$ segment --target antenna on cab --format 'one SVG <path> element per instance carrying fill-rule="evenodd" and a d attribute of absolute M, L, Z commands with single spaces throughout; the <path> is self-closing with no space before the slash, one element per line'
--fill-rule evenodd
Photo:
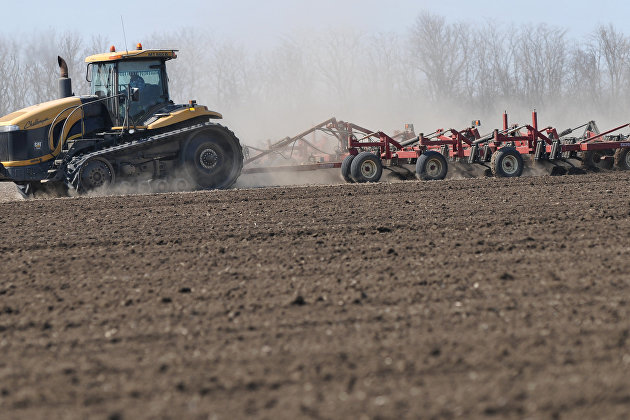
<path fill-rule="evenodd" d="M 125 44 L 125 50 L 128 55 L 128 53 L 127 44 L 125 30 L 123 18 L 122 14 L 121 17 L 121 22 L 123 33 L 124 40 Z"/>

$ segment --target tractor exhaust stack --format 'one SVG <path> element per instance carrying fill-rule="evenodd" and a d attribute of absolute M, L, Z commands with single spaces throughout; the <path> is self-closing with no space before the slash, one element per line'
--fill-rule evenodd
<path fill-rule="evenodd" d="M 59 98 L 63 98 L 73 96 L 72 89 L 71 80 L 68 76 L 68 67 L 64 59 L 58 56 L 58 62 L 60 70 L 60 76 L 58 84 L 59 88 Z"/>

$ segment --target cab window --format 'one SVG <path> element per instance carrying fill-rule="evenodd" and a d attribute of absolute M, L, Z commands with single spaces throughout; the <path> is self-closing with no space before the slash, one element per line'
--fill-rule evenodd
<path fill-rule="evenodd" d="M 114 95 L 113 89 L 114 81 L 114 63 L 96 63 L 91 66 L 92 70 L 91 85 L 91 94 L 100 97 L 106 97 Z"/>
<path fill-rule="evenodd" d="M 135 120 L 144 115 L 155 105 L 167 102 L 168 96 L 163 78 L 163 66 L 160 60 L 144 60 L 140 61 L 122 61 L 118 63 L 118 93 L 127 93 L 128 88 L 139 88 L 139 101 L 130 103 L 129 115 L 131 119 Z"/>

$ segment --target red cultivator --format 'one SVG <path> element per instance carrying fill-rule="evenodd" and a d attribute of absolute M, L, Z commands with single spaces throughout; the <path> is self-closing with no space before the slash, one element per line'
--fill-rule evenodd
<path fill-rule="evenodd" d="M 384 169 L 389 170 L 404 178 L 416 177 L 422 180 L 441 180 L 449 174 L 449 164 L 456 164 L 471 174 L 473 166 L 483 167 L 487 175 L 499 177 L 520 177 L 525 169 L 525 154 L 532 165 L 545 165 L 551 168 L 551 174 L 577 173 L 586 170 L 611 169 L 615 166 L 624 170 L 630 169 L 630 143 L 627 135 L 613 134 L 630 125 L 626 124 L 601 133 L 593 121 L 559 133 L 553 126 L 539 129 L 537 114 L 534 110 L 531 124 L 509 126 L 507 113 L 503 114 L 503 128 L 482 136 L 478 129 L 481 122 L 475 121 L 468 127 L 461 130 L 451 129 L 439 129 L 428 135 L 421 134 L 416 136 L 411 125 L 407 125 L 405 130 L 391 137 L 381 131 L 372 131 L 352 123 L 343 122 L 332 118 L 294 137 L 284 139 L 272 144 L 265 150 L 253 149 L 259 153 L 247 159 L 245 172 L 298 171 L 332 168 L 340 168 L 343 179 L 349 182 L 379 182 Z M 267 161 L 272 156 L 293 159 L 300 156 L 304 160 L 299 164 L 270 165 Z M 317 133 L 332 139 L 335 146 L 334 152 L 328 152 L 317 146 Z M 569 135 L 583 128 L 582 136 L 573 137 Z"/>

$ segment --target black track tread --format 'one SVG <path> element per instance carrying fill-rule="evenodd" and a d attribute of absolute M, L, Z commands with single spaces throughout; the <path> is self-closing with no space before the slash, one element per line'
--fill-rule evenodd
<path fill-rule="evenodd" d="M 242 169 L 243 163 L 243 154 L 242 147 L 238 139 L 231 130 L 219 124 L 208 122 L 196 124 L 179 129 L 165 132 L 148 137 L 139 139 L 113 146 L 105 148 L 89 153 L 79 154 L 73 157 L 68 164 L 65 171 L 66 184 L 70 187 L 76 189 L 78 185 L 78 176 L 82 165 L 91 158 L 100 157 L 107 159 L 121 152 L 127 152 L 139 149 L 165 141 L 171 141 L 174 137 L 208 127 L 219 128 L 228 132 L 237 140 L 238 144 L 237 149 L 241 157 L 240 162 L 239 174 Z M 228 185 L 223 188 L 229 188 L 238 180 L 238 176 Z"/>

